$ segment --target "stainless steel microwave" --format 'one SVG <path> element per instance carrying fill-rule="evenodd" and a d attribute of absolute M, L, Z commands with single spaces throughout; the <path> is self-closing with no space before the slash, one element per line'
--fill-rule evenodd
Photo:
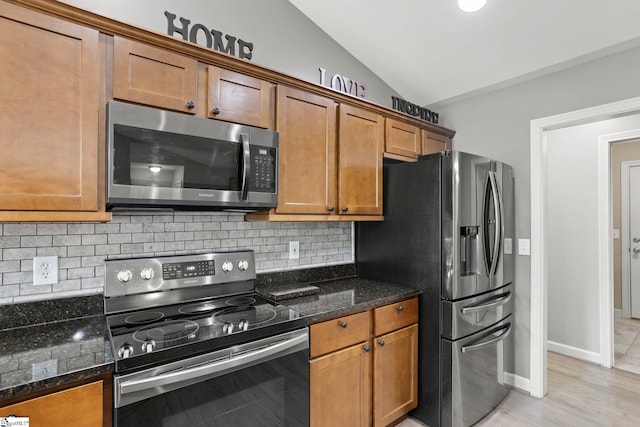
<path fill-rule="evenodd" d="M 142 106 L 112 101 L 108 103 L 107 160 L 107 208 L 111 210 L 122 208 L 156 208 L 254 211 L 275 207 L 277 203 L 278 159 L 279 133 L 265 129 L 208 119 Z"/>

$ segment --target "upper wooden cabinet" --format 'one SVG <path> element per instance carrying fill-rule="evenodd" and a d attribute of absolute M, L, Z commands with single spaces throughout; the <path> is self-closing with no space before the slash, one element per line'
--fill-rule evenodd
<path fill-rule="evenodd" d="M 382 215 L 382 182 L 383 118 L 376 114 L 345 105 L 338 106 L 332 99 L 284 86 L 277 86 L 277 109 L 276 130 L 280 133 L 279 202 L 274 215 L 269 215 L 269 220 L 291 220 L 291 217 L 279 217 L 276 215 L 317 215 L 305 218 L 325 220 L 352 220 L 356 215 L 363 219 L 368 215 Z"/>
<path fill-rule="evenodd" d="M 341 103 L 339 107 L 339 148 L 338 177 L 339 185 L 338 214 L 345 215 L 382 215 L 382 162 L 384 147 L 384 120 L 382 116 Z"/>
<path fill-rule="evenodd" d="M 423 129 L 422 132 L 422 154 L 429 154 L 449 150 L 451 150 L 452 146 L 452 141 L 450 137 Z"/>
<path fill-rule="evenodd" d="M 113 42 L 113 98 L 194 114 L 198 111 L 197 98 L 197 60 L 163 49 L 115 36 Z"/>
<path fill-rule="evenodd" d="M 214 66 L 208 66 L 207 72 L 208 80 L 207 113 L 207 117 L 222 120 L 250 125 L 263 128 L 272 128 L 273 114 L 274 85 L 269 82 Z"/>
<path fill-rule="evenodd" d="M 0 145 L 3 151 L 0 157 L 0 211 L 0 221 L 107 220 L 111 214 L 104 214 L 104 205 L 99 205 L 99 152 L 99 32 L 4 2 L 0 2 L 0 119 Z"/>
<path fill-rule="evenodd" d="M 387 117 L 385 125 L 385 152 L 405 157 L 416 159 L 421 152 L 421 132 L 419 128 L 410 124 Z"/>
<path fill-rule="evenodd" d="M 278 202 L 276 214 L 328 214 L 336 210 L 336 104 L 333 100 L 317 95 L 284 86 L 277 86 L 277 112 L 276 129 L 279 133 L 279 157 Z"/>

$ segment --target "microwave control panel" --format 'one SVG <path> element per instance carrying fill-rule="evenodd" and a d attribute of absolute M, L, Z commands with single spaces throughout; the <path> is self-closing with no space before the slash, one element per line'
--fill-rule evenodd
<path fill-rule="evenodd" d="M 276 179 L 276 149 L 267 147 L 255 146 L 250 146 L 251 154 L 252 168 L 251 172 L 252 178 L 250 181 L 249 190 L 260 192 L 275 193 Z"/>

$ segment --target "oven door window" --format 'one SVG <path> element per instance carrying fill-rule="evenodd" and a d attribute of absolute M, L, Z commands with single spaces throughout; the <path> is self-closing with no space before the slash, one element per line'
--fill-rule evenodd
<path fill-rule="evenodd" d="M 259 364 L 134 403 L 116 409 L 116 427 L 160 426 L 173 427 L 242 426 L 307 426 L 309 422 L 309 373 L 308 350 L 303 350 Z"/>
<path fill-rule="evenodd" d="M 117 184 L 150 187 L 205 189 L 215 190 L 240 191 L 241 185 L 240 170 L 242 148 L 240 143 L 133 127 L 115 124 L 114 128 L 113 165 L 113 183 Z"/>

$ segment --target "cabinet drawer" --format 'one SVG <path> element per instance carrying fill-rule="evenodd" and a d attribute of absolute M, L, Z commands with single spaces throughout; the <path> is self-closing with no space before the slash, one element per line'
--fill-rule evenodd
<path fill-rule="evenodd" d="M 413 298 L 411 299 L 381 307 L 374 310 L 374 335 L 377 336 L 418 322 L 418 298 Z"/>
<path fill-rule="evenodd" d="M 311 358 L 337 350 L 369 339 L 371 327 L 370 326 L 370 312 L 363 312 L 315 324 L 310 326 L 310 354 Z"/>

